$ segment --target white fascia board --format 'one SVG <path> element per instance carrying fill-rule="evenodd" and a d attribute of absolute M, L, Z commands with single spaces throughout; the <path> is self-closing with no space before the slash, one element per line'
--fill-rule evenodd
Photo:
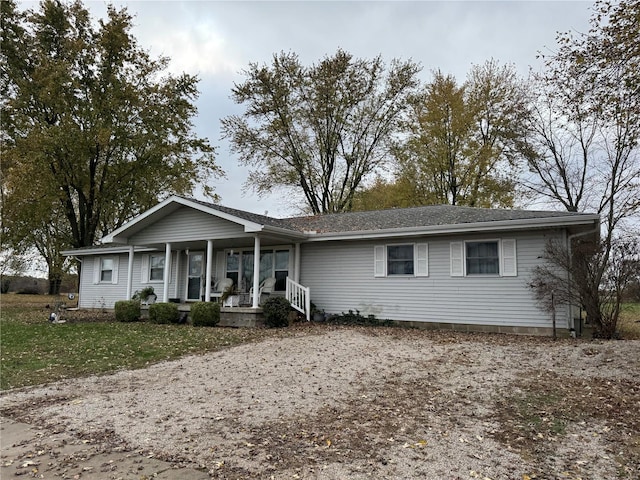
<path fill-rule="evenodd" d="M 600 222 L 600 217 L 596 215 L 573 216 L 512 220 L 508 220 L 447 225 L 442 225 L 393 229 L 386 229 L 365 231 L 343 232 L 320 234 L 310 234 L 307 238 L 308 242 L 320 241 L 353 240 L 402 237 L 407 236 L 456 234 L 467 233 L 501 231 L 564 227 L 580 225 L 592 225 Z"/>
<path fill-rule="evenodd" d="M 81 248 L 62 251 L 61 254 L 68 257 L 73 256 L 88 256 L 109 254 L 128 253 L 131 246 L 115 246 L 111 247 L 107 246 L 105 247 L 95 247 Z M 157 249 L 149 247 L 134 247 L 134 253 L 156 251 Z"/>

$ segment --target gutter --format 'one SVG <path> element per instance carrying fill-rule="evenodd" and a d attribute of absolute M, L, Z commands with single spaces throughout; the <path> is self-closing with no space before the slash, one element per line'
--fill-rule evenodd
<path fill-rule="evenodd" d="M 538 218 L 517 220 L 503 220 L 497 221 L 427 226 L 423 226 L 407 228 L 393 228 L 377 230 L 369 230 L 349 232 L 325 233 L 316 234 L 308 232 L 307 241 L 354 240 L 372 239 L 382 237 L 399 237 L 406 236 L 451 234 L 462 233 L 507 230 L 521 230 L 529 228 L 544 228 L 565 227 L 573 225 L 582 225 L 589 224 L 594 221 L 599 221 L 599 215 L 585 215 L 579 217 L 571 216 L 555 217 L 543 219 Z"/>

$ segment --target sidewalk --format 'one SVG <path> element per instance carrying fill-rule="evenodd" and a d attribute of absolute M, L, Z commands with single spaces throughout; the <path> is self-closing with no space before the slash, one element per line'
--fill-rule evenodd
<path fill-rule="evenodd" d="M 116 451 L 108 452 L 98 443 L 76 438 L 66 433 L 53 433 L 0 416 L 0 479 L 5 480 L 17 478 L 121 480 L 137 480 L 148 478 L 163 480 L 206 480 L 211 477 L 205 472 L 189 468 L 176 468 L 171 463 L 141 455 L 135 452 Z"/>

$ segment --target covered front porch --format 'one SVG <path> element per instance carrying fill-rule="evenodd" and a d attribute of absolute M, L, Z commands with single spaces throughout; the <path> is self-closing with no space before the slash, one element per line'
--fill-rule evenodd
<path fill-rule="evenodd" d="M 127 259 L 125 296 L 130 299 L 140 289 L 153 287 L 158 302 L 173 302 L 184 304 L 201 301 L 220 301 L 225 289 L 242 297 L 245 308 L 259 309 L 261 301 L 269 295 L 288 295 L 288 285 L 299 285 L 300 273 L 301 243 L 306 238 L 304 233 L 280 225 L 278 220 L 246 212 L 178 197 L 173 197 L 143 214 L 103 239 L 104 243 L 123 248 Z M 116 258 L 93 271 L 99 280 L 105 276 L 118 277 Z M 296 286 L 290 296 L 298 306 L 301 295 Z M 262 285 L 268 279 L 269 289 Z M 309 303 L 307 298 L 302 307 Z"/>

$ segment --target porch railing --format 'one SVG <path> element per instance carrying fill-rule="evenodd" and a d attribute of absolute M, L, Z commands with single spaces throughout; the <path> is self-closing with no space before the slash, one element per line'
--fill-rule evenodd
<path fill-rule="evenodd" d="M 310 319 L 310 292 L 309 288 L 303 286 L 287 277 L 286 282 L 286 299 L 290 302 L 292 307 L 305 315 L 308 322 Z"/>

